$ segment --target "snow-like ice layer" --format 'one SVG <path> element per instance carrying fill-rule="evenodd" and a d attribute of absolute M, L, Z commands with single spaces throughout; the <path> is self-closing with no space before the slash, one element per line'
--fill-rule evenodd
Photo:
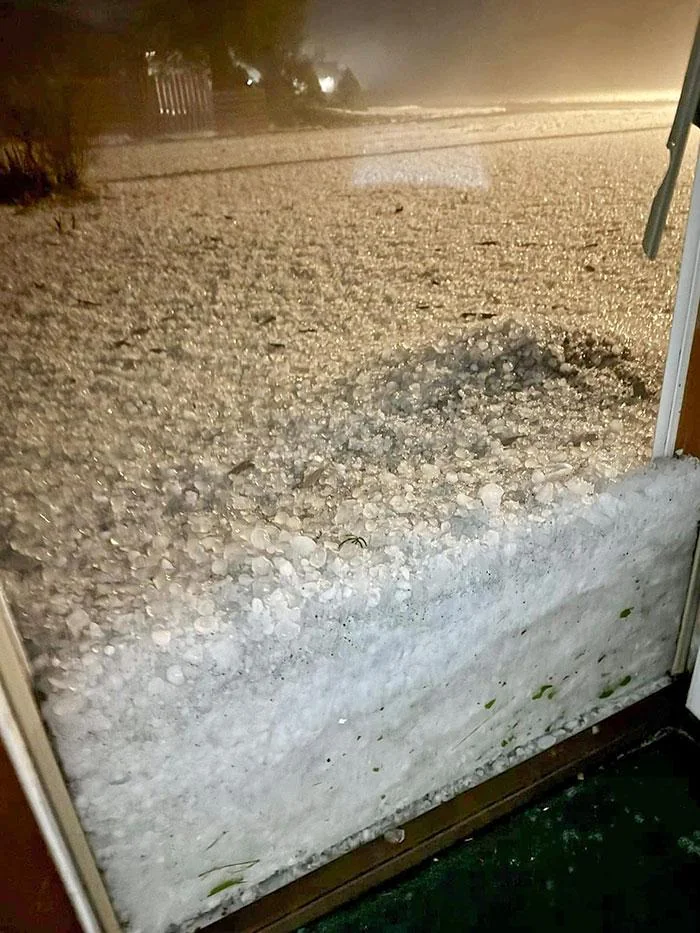
<path fill-rule="evenodd" d="M 194 140 L 186 145 L 175 142 L 144 143 L 120 149 L 115 147 L 101 150 L 93 172 L 95 179 L 111 180 L 255 166 L 262 162 L 273 165 L 297 160 L 308 161 L 376 155 L 427 147 L 437 149 L 506 141 L 538 140 L 544 137 L 619 132 L 635 132 L 653 127 L 666 131 L 674 115 L 673 106 L 665 104 L 603 110 L 599 109 L 461 116 L 454 114 L 439 121 L 417 121 L 384 126 L 362 126 L 330 130 L 302 130 L 271 135 L 264 138 Z M 455 153 L 458 162 L 460 155 L 458 149 Z"/>
<path fill-rule="evenodd" d="M 164 605 L 151 638 L 109 640 L 92 646 L 79 661 L 46 672 L 55 694 L 45 705 L 82 817 L 118 908 L 134 930 L 191 929 L 196 919 L 219 906 L 241 904 L 337 850 L 348 837 L 366 838 L 490 773 L 510 765 L 529 742 L 544 749 L 585 715 L 605 716 L 611 699 L 635 697 L 657 685 L 670 666 L 689 569 L 700 502 L 700 469 L 694 460 L 660 464 L 625 480 L 587 506 L 562 506 L 555 517 L 539 525 L 508 526 L 474 541 L 417 532 L 407 535 L 406 548 L 386 548 L 383 564 L 364 553 L 336 579 L 320 586 L 308 562 L 315 544 L 301 548 L 288 573 L 299 575 L 294 607 L 282 586 L 267 600 L 254 599 L 246 614 L 228 621 L 213 597 L 195 628 L 177 624 L 184 611 L 175 598 Z M 209 898 L 211 887 L 235 876 L 241 883 Z"/>
<path fill-rule="evenodd" d="M 315 136 L 316 157 L 356 153 L 356 163 L 277 166 L 216 175 L 226 165 L 302 159 L 310 134 L 237 141 L 110 150 L 112 175 L 124 175 L 143 157 L 154 171 L 213 168 L 211 176 L 113 185 L 104 200 L 77 206 L 58 232 L 52 212 L 2 213 L 0 280 L 9 304 L 1 319 L 0 573 L 19 621 L 66 773 L 120 911 L 144 932 L 191 924 L 233 896 L 245 900 L 494 770 L 562 732 L 654 687 L 666 671 L 696 514 L 697 472 L 691 463 L 669 464 L 605 497 L 612 480 L 648 459 L 681 226 L 671 229 L 662 262 L 646 265 L 638 245 L 639 226 L 661 162 L 650 134 L 507 144 L 479 149 L 489 188 L 357 187 L 352 174 L 369 159 L 357 132 Z M 371 151 L 469 140 L 458 124 L 371 132 Z M 457 177 L 473 154 L 455 147 L 453 176 L 445 152 L 419 158 L 430 177 Z M 526 137 L 544 118 L 510 116 L 504 124 L 483 125 L 485 135 Z M 227 875 L 209 868 L 236 862 L 245 882 L 209 898 L 206 893 Z M 580 114 L 545 119 L 550 132 L 581 132 Z M 585 129 L 619 127 L 616 116 L 597 114 Z M 639 128 L 644 116 L 630 111 L 627 128 Z"/>

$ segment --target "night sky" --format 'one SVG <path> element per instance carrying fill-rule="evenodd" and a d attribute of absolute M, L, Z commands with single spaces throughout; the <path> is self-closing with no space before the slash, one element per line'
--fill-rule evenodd
<path fill-rule="evenodd" d="M 522 94 L 555 95 L 607 90 L 674 89 L 680 86 L 700 7 L 698 0 L 308 0 L 307 48 L 325 49 L 328 57 L 353 68 L 363 84 L 398 102 L 459 102 L 465 98 L 482 96 L 513 97 Z M 117 23 L 139 6 L 139 0 L 63 0 L 96 22 Z"/>
<path fill-rule="evenodd" d="M 697 0 L 481 0 L 310 0 L 309 35 L 326 47 L 329 55 L 347 61 L 364 82 L 409 97 L 417 95 L 433 99 L 459 97 L 464 94 L 573 93 L 578 91 L 673 88 L 681 82 L 699 11 Z"/>

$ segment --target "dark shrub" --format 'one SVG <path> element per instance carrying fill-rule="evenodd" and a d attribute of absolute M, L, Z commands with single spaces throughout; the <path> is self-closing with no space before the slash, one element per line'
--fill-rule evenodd
<path fill-rule="evenodd" d="M 41 159 L 36 157 L 32 144 L 21 140 L 13 140 L 4 144 L 0 150 L 0 203 L 20 203 L 37 200 L 48 195 L 52 189 L 52 182 L 45 168 L 41 164 Z"/>
<path fill-rule="evenodd" d="M 351 110 L 366 110 L 367 106 L 364 93 L 358 80 L 350 68 L 345 68 L 342 73 L 333 97 L 333 104 L 338 107 Z"/>
<path fill-rule="evenodd" d="M 91 106 L 88 82 L 82 82 L 73 76 L 47 75 L 38 74 L 7 80 L 4 99 L 0 107 L 0 200 L 4 202 L 20 202 L 37 199 L 55 191 L 76 191 L 82 186 L 91 137 L 97 130 L 95 108 Z"/>

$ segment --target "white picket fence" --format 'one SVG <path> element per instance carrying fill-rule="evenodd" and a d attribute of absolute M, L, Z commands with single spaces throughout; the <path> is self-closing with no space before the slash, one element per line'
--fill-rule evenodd
<path fill-rule="evenodd" d="M 211 82 L 207 74 L 184 70 L 172 70 L 151 75 L 148 82 L 147 123 L 149 131 L 156 135 L 172 133 L 200 132 L 214 129 L 214 112 Z"/>

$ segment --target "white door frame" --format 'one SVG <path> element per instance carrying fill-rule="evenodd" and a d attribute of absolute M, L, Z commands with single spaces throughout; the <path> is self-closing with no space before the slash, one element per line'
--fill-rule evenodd
<path fill-rule="evenodd" d="M 670 337 L 653 449 L 653 458 L 669 458 L 676 453 L 676 440 L 688 371 L 690 356 L 700 303 L 700 149 L 697 160 L 687 223 Z"/>
<path fill-rule="evenodd" d="M 82 828 L 47 735 L 32 691 L 30 671 L 22 644 L 3 593 L 0 588 L 0 736 L 47 846 L 84 933 L 119 933 L 120 927 Z"/>
<path fill-rule="evenodd" d="M 688 708 L 696 717 L 700 718 L 700 662 L 696 661 L 695 666 L 687 699 L 686 704 Z"/>
<path fill-rule="evenodd" d="M 677 438 L 695 332 L 698 325 L 698 310 L 700 306 L 700 149 L 697 157 L 681 262 L 672 324 L 653 449 L 653 458 L 668 458 L 677 453 Z M 672 672 L 677 675 L 686 672 L 691 664 L 693 636 L 698 630 L 699 620 L 698 607 L 700 603 L 700 542 L 696 548 Z M 700 718 L 700 661 L 696 661 L 687 702 L 688 709 Z"/>

